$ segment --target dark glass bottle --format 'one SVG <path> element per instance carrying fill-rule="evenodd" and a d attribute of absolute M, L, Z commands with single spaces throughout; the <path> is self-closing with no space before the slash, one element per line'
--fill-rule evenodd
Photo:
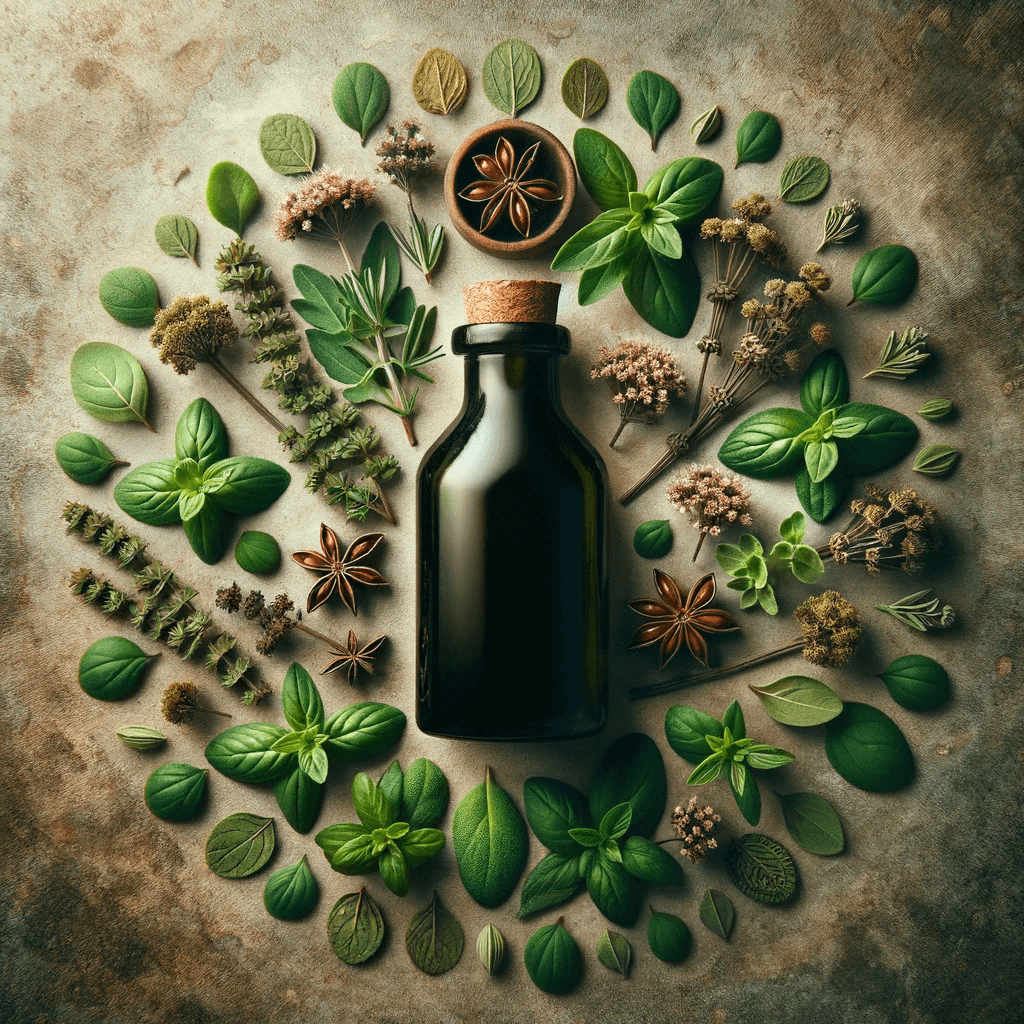
<path fill-rule="evenodd" d="M 607 710 L 606 478 L 602 458 L 566 418 L 558 393 L 558 361 L 569 349 L 569 332 L 553 323 L 472 323 L 453 332 L 452 351 L 465 357 L 465 396 L 460 415 L 426 454 L 418 475 L 418 613 L 417 722 L 422 731 L 449 737 L 485 740 L 544 740 L 591 735 L 604 727 Z"/>

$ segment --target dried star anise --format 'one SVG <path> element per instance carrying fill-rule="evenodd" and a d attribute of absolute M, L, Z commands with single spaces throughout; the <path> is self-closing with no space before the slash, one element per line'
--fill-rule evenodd
<path fill-rule="evenodd" d="M 471 183 L 458 194 L 469 202 L 486 202 L 480 221 L 480 233 L 486 233 L 506 213 L 514 229 L 524 238 L 529 236 L 531 228 L 531 200 L 548 203 L 562 200 L 562 195 L 556 182 L 541 178 L 523 180 L 535 161 L 541 142 L 533 144 L 516 163 L 515 147 L 503 137 L 499 136 L 493 157 L 483 154 L 473 157 L 473 162 L 483 178 Z"/>
<path fill-rule="evenodd" d="M 714 573 L 710 573 L 698 580 L 684 599 L 676 580 L 656 568 L 654 574 L 655 584 L 662 599 L 644 599 L 630 602 L 629 607 L 652 621 L 641 626 L 635 631 L 630 649 L 648 646 L 660 640 L 660 666 L 664 668 L 684 643 L 695 658 L 706 667 L 708 662 L 708 647 L 702 633 L 718 633 L 736 631 L 739 627 L 732 615 L 723 610 L 707 607 L 715 598 L 716 584 Z"/>
<path fill-rule="evenodd" d="M 387 638 L 384 634 L 370 641 L 360 649 L 355 632 L 349 629 L 347 643 L 343 649 L 339 649 L 339 645 L 332 644 L 331 653 L 336 657 L 320 674 L 326 674 L 344 669 L 347 673 L 349 683 L 354 686 L 359 668 L 370 674 L 374 673 L 373 656 Z"/>
<path fill-rule="evenodd" d="M 378 571 L 370 567 L 356 564 L 369 555 L 385 535 L 378 533 L 365 534 L 353 541 L 342 556 L 337 534 L 322 522 L 320 538 L 322 553 L 310 550 L 305 550 L 293 553 L 292 558 L 298 564 L 319 574 L 320 578 L 310 591 L 307 600 L 306 612 L 313 612 L 336 591 L 353 614 L 357 614 L 355 594 L 352 584 L 357 583 L 375 586 L 387 586 L 388 582 Z"/>

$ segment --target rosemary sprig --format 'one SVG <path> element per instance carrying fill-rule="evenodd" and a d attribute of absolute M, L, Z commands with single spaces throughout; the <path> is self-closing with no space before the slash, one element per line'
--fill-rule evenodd
<path fill-rule="evenodd" d="M 919 327 L 913 326 L 907 328 L 899 334 L 895 331 L 890 332 L 882 347 L 878 366 L 864 375 L 865 379 L 874 376 L 903 380 L 915 372 L 925 362 L 929 359 L 931 354 L 927 349 L 927 333 Z"/>
<path fill-rule="evenodd" d="M 918 631 L 924 632 L 934 629 L 942 629 L 950 627 L 955 621 L 955 611 L 949 604 L 942 604 L 938 598 L 927 598 L 931 591 L 927 589 L 904 597 L 889 605 L 879 605 L 874 608 L 891 615 L 899 621 Z"/>
<path fill-rule="evenodd" d="M 858 231 L 861 221 L 860 205 L 856 200 L 845 198 L 840 203 L 830 207 L 826 214 L 821 242 L 815 251 L 819 251 L 830 243 L 841 244 Z"/>

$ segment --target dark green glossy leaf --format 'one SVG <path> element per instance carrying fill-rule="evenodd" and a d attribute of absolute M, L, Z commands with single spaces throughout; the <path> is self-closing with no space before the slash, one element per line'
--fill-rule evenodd
<path fill-rule="evenodd" d="M 610 746 L 600 761 L 590 788 L 589 805 L 591 820 L 599 822 L 610 809 L 623 802 L 630 802 L 632 809 L 632 818 L 626 835 L 649 836 L 661 820 L 667 797 L 667 782 L 664 765 L 660 752 L 651 738 L 641 733 L 632 733 L 622 737 Z"/>
<path fill-rule="evenodd" d="M 440 852 L 444 847 L 446 840 L 444 833 L 434 828 L 420 828 L 408 832 L 397 841 L 410 868 L 414 867 Z"/>
<path fill-rule="evenodd" d="M 642 70 L 634 75 L 627 88 L 627 106 L 633 119 L 650 135 L 652 152 L 656 147 L 657 139 L 665 128 L 678 113 L 680 106 L 680 97 L 677 89 L 669 80 L 654 72 L 647 70 Z"/>
<path fill-rule="evenodd" d="M 654 328 L 673 338 L 681 338 L 688 332 L 694 320 L 701 298 L 699 272 L 689 252 L 684 252 L 680 259 L 674 261 L 645 247 L 638 251 L 630 272 L 623 281 L 623 288 L 627 298 L 640 316 Z"/>
<path fill-rule="evenodd" d="M 683 881 L 683 871 L 679 860 L 661 847 L 640 836 L 631 836 L 624 843 L 622 849 L 622 865 L 635 878 L 655 884 L 677 884 Z"/>
<path fill-rule="evenodd" d="M 315 725 L 320 730 L 324 728 L 325 715 L 322 699 L 312 678 L 300 663 L 294 662 L 288 668 L 282 684 L 281 695 L 282 707 L 286 720 L 293 730 L 300 731 Z"/>
<path fill-rule="evenodd" d="M 949 694 L 949 678 L 942 666 L 927 656 L 911 654 L 894 659 L 880 676 L 885 683 L 893 699 L 901 706 L 914 711 L 926 711 L 935 709 L 947 701 Z"/>
<path fill-rule="evenodd" d="M 574 158 L 584 187 L 601 210 L 605 211 L 628 206 L 629 193 L 637 191 L 637 175 L 629 159 L 619 146 L 604 134 L 588 128 L 580 128 L 575 133 L 573 143 Z"/>
<path fill-rule="evenodd" d="M 393 894 L 402 897 L 408 894 L 411 883 L 408 864 L 401 849 L 393 849 L 389 847 L 381 852 L 378 864 L 379 875 Z"/>
<path fill-rule="evenodd" d="M 561 95 L 564 103 L 577 117 L 583 120 L 595 114 L 605 106 L 608 98 L 609 84 L 605 72 L 597 62 L 588 57 L 580 57 L 571 63 L 564 73 L 561 86 Z"/>
<path fill-rule="evenodd" d="M 275 781 L 295 767 L 296 755 L 271 749 L 274 742 L 288 732 L 282 727 L 273 723 L 254 722 L 231 727 L 216 736 L 206 747 L 205 756 L 212 766 L 222 774 L 236 781 L 250 783 Z"/>
<path fill-rule="evenodd" d="M 270 168 L 278 173 L 288 176 L 304 174 L 312 171 L 316 153 L 316 140 L 312 129 L 306 121 L 294 114 L 273 114 L 262 122 L 259 133 L 259 143 L 261 154 Z"/>
<path fill-rule="evenodd" d="M 738 128 L 736 137 L 737 167 L 742 163 L 751 162 L 763 163 L 769 161 L 778 153 L 782 138 L 781 126 L 774 116 L 764 111 L 753 111 L 745 117 Z"/>
<path fill-rule="evenodd" d="M 699 910 L 700 920 L 709 930 L 727 942 L 735 922 L 735 910 L 733 904 L 725 894 L 717 890 L 708 889 L 702 899 Z"/>
<path fill-rule="evenodd" d="M 259 203 L 259 189 L 251 175 L 236 163 L 225 161 L 216 164 L 211 168 L 206 187 L 206 202 L 210 213 L 219 222 L 241 236 L 246 223 Z"/>
<path fill-rule="evenodd" d="M 602 839 L 616 840 L 624 836 L 630 825 L 632 818 L 632 807 L 627 801 L 613 807 L 607 811 L 599 824 L 598 831 Z"/>
<path fill-rule="evenodd" d="M 595 851 L 587 871 L 586 882 L 589 894 L 600 912 L 612 922 L 624 927 L 631 927 L 638 917 L 644 888 L 642 883 L 625 869 L 623 865 L 607 857 L 600 851 Z"/>
<path fill-rule="evenodd" d="M 732 431 L 718 452 L 719 459 L 729 468 L 742 474 L 760 479 L 769 479 L 795 471 L 802 461 L 804 442 L 797 439 L 799 435 L 813 424 L 813 419 L 804 412 L 786 408 L 769 408 L 747 418 Z"/>
<path fill-rule="evenodd" d="M 132 354 L 117 345 L 98 341 L 85 343 L 77 348 L 70 362 L 70 378 L 72 393 L 78 405 L 88 414 L 101 421 L 116 423 L 133 421 L 142 423 L 153 429 L 145 418 L 148 404 L 148 383 L 140 363 Z"/>
<path fill-rule="evenodd" d="M 717 163 L 703 158 L 685 157 L 673 161 L 656 171 L 644 185 L 644 193 L 653 198 L 658 206 L 671 212 L 675 218 L 677 225 L 684 226 L 695 222 L 717 196 L 723 180 L 723 170 Z"/>
<path fill-rule="evenodd" d="M 770 717 L 783 724 L 794 726 L 812 726 L 824 724 L 841 713 L 843 706 L 841 699 L 830 687 L 813 678 L 793 674 L 766 685 L 749 687 L 760 700 Z"/>
<path fill-rule="evenodd" d="M 375 702 L 357 702 L 340 710 L 330 717 L 324 727 L 329 738 L 323 746 L 329 756 L 347 760 L 371 757 L 382 752 L 395 743 L 405 728 L 406 716 L 402 711 L 389 705 Z"/>
<path fill-rule="evenodd" d="M 263 899 L 266 910 L 276 918 L 284 920 L 293 920 L 301 918 L 311 912 L 319 897 L 319 888 L 304 855 L 296 864 L 284 867 L 274 872 L 267 881 L 264 891 Z"/>
<path fill-rule="evenodd" d="M 684 959 L 690 951 L 692 940 L 689 928 L 681 919 L 671 913 L 652 911 L 651 919 L 648 925 L 647 936 L 650 949 L 657 958 L 667 963 L 677 963 Z"/>
<path fill-rule="evenodd" d="M 636 529 L 633 541 L 634 549 L 639 556 L 649 558 L 660 558 L 667 554 L 672 545 L 672 533 L 671 526 L 668 520 L 652 520 L 641 524 Z"/>
<path fill-rule="evenodd" d="M 101 279 L 99 286 L 99 297 L 101 304 L 111 317 L 123 324 L 133 327 L 145 327 L 153 325 L 160 302 L 155 280 L 146 270 L 136 267 L 125 267 L 109 271 Z"/>
<path fill-rule="evenodd" d="M 203 487 L 208 489 L 208 497 L 224 512 L 239 514 L 250 514 L 263 510 L 281 495 L 290 482 L 290 476 L 286 470 L 269 460 L 248 456 L 233 456 L 221 460 L 208 470 L 204 477 Z"/>
<path fill-rule="evenodd" d="M 726 864 L 733 882 L 742 893 L 755 901 L 772 904 L 782 902 L 790 898 L 796 892 L 796 869 L 792 857 L 784 847 L 772 838 L 758 833 L 747 833 L 729 843 L 725 852 Z"/>
<path fill-rule="evenodd" d="M 830 175 L 827 163 L 819 157 L 808 155 L 794 157 L 786 165 L 780 178 L 780 198 L 789 203 L 803 203 L 815 199 L 828 187 Z"/>
<path fill-rule="evenodd" d="M 350 965 L 366 962 L 379 948 L 385 935 L 385 927 L 379 910 L 365 889 L 361 888 L 358 892 L 349 893 L 341 897 L 333 907 L 328 918 L 328 935 L 331 946 L 338 958 Z"/>
<path fill-rule="evenodd" d="M 542 77 L 541 63 L 537 52 L 527 43 L 517 39 L 506 39 L 489 52 L 483 61 L 482 78 L 484 92 L 491 103 L 514 119 L 539 93 Z"/>
<path fill-rule="evenodd" d="M 721 722 L 699 709 L 681 705 L 669 707 L 665 719 L 665 734 L 670 747 L 682 758 L 695 766 L 713 753 L 705 737 L 710 734 L 720 739 L 723 735 L 723 726 Z"/>
<path fill-rule="evenodd" d="M 733 764 L 727 774 L 728 782 L 738 808 L 746 821 L 752 825 L 758 824 L 761 813 L 761 801 L 759 788 L 756 780 L 749 768 L 744 764 Z M 736 784 L 739 779 L 743 779 L 743 788 L 741 792 Z"/>
<path fill-rule="evenodd" d="M 850 475 L 865 475 L 888 467 L 899 461 L 913 448 L 918 436 L 918 429 L 912 420 L 900 413 L 884 407 L 861 403 L 850 403 L 842 407 L 841 412 L 843 416 L 865 421 L 865 427 L 852 437 L 835 439 L 839 450 L 841 471 Z"/>
<path fill-rule="evenodd" d="M 803 409 L 816 420 L 827 410 L 837 410 L 849 401 L 849 380 L 843 359 L 835 349 L 827 349 L 816 356 L 802 377 L 800 388 L 800 399 Z"/>
<path fill-rule="evenodd" d="M 265 575 L 275 573 L 280 566 L 281 552 L 278 543 L 272 536 L 261 531 L 248 530 L 240 535 L 234 551 L 235 560 L 242 569 L 256 575 Z"/>
<path fill-rule="evenodd" d="M 857 788 L 871 792 L 892 792 L 909 784 L 914 775 L 914 759 L 908 743 L 896 724 L 880 710 L 862 703 L 846 702 L 840 715 L 826 725 L 825 753 L 830 763 L 841 776 Z"/>
<path fill-rule="evenodd" d="M 539 989 L 550 994 L 563 995 L 572 992 L 578 984 L 582 974 L 582 959 L 577 943 L 561 923 L 557 922 L 540 928 L 527 941 L 524 951 L 524 962 L 530 978 Z"/>
<path fill-rule="evenodd" d="M 355 62 L 344 67 L 335 79 L 332 96 L 334 108 L 340 119 L 360 136 L 361 144 L 365 142 L 366 136 L 382 118 L 390 103 L 390 92 L 388 84 L 382 73 L 374 65 L 364 62 Z"/>
<path fill-rule="evenodd" d="M 323 796 L 323 784 L 316 782 L 296 764 L 294 768 L 276 782 L 274 788 L 274 794 L 279 807 L 290 825 L 296 832 L 306 833 L 313 827 L 320 812 Z"/>
<path fill-rule="evenodd" d="M 80 432 L 73 432 L 61 436 L 55 443 L 54 451 L 56 460 L 67 476 L 76 482 L 87 485 L 102 482 L 116 465 L 128 465 L 117 460 L 103 442 L 97 438 Z"/>
<path fill-rule="evenodd" d="M 800 848 L 818 855 L 834 855 L 843 851 L 845 842 L 842 826 L 837 814 L 828 802 L 815 794 L 804 792 L 786 795 L 778 794 L 785 822 L 790 835 Z"/>
<path fill-rule="evenodd" d="M 396 820 L 408 823 L 411 829 L 433 828 L 442 817 L 447 807 L 450 795 L 448 781 L 439 767 L 424 757 L 411 762 L 407 770 L 403 773 L 398 762 L 394 761 L 381 778 L 379 786 L 394 810 Z"/>
<path fill-rule="evenodd" d="M 189 404 L 179 418 L 176 425 L 174 447 L 176 460 L 193 459 L 198 465 L 200 471 L 204 472 L 216 463 L 226 458 L 228 454 L 228 443 L 226 430 L 222 419 L 217 411 L 207 399 L 199 397 Z"/>
<path fill-rule="evenodd" d="M 853 298 L 849 304 L 858 301 L 886 305 L 896 304 L 907 298 L 916 284 L 918 273 L 918 261 L 912 250 L 903 245 L 892 244 L 879 247 L 868 252 L 859 260 L 854 269 L 852 279 Z"/>
<path fill-rule="evenodd" d="M 523 797 L 526 817 L 534 833 L 543 845 L 554 852 L 565 857 L 574 857 L 580 853 L 579 844 L 568 834 L 570 829 L 589 827 L 590 821 L 587 798 L 572 786 L 552 778 L 534 777 L 525 781 Z"/>
<path fill-rule="evenodd" d="M 83 690 L 92 697 L 102 700 L 119 700 L 131 694 L 139 686 L 144 669 L 154 657 L 146 654 L 133 642 L 122 637 L 110 636 L 96 641 L 85 651 L 80 660 L 78 671 L 78 681 Z"/>
<path fill-rule="evenodd" d="M 154 237 L 161 250 L 167 255 L 177 258 L 189 258 L 198 266 L 196 259 L 196 252 L 198 240 L 198 229 L 190 219 L 182 215 L 172 214 L 159 217 L 154 228 Z"/>
<path fill-rule="evenodd" d="M 582 889 L 585 883 L 580 856 L 565 857 L 556 853 L 550 853 L 528 874 L 522 889 L 520 906 L 516 916 L 522 917 L 560 904 L 572 898 Z"/>
<path fill-rule="evenodd" d="M 599 962 L 609 969 L 625 977 L 628 975 L 632 957 L 632 951 L 628 940 L 619 933 L 605 929 L 597 943 L 596 952 Z"/>
<path fill-rule="evenodd" d="M 431 903 L 411 918 L 406 934 L 406 947 L 411 960 L 416 967 L 428 975 L 440 975 L 453 968 L 461 957 L 464 946 L 464 934 L 460 925 L 440 901 L 435 891 Z"/>
<path fill-rule="evenodd" d="M 169 821 L 181 821 L 190 819 L 199 812 L 205 793 L 208 770 L 177 762 L 170 762 L 161 765 L 152 772 L 146 780 L 144 792 L 146 806 L 156 817 Z"/>
<path fill-rule="evenodd" d="M 221 877 L 238 879 L 250 876 L 260 870 L 270 858 L 275 846 L 275 834 L 273 820 L 255 814 L 242 812 L 230 815 L 216 825 L 207 839 L 205 850 L 206 863 L 213 872 Z"/>
<path fill-rule="evenodd" d="M 468 81 L 464 66 L 451 52 L 439 47 L 433 47 L 426 52 L 420 60 L 415 70 L 412 81 L 412 93 L 420 107 L 433 114 L 447 115 L 461 108 L 465 102 L 468 89 Z"/>
<path fill-rule="evenodd" d="M 816 483 L 812 481 L 806 467 L 799 467 L 795 477 L 795 489 L 801 505 L 811 518 L 817 522 L 825 522 L 841 504 L 849 489 L 849 481 L 841 471 L 842 465 L 839 470 L 834 471 L 823 481 Z"/>

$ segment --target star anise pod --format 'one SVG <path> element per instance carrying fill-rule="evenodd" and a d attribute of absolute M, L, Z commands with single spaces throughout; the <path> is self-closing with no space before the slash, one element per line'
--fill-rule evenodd
<path fill-rule="evenodd" d="M 387 638 L 384 634 L 370 641 L 360 649 L 355 632 L 349 629 L 347 643 L 343 649 L 339 649 L 339 645 L 332 644 L 330 653 L 336 657 L 320 674 L 326 674 L 344 669 L 347 673 L 350 685 L 354 685 L 359 669 L 364 669 L 369 675 L 374 673 L 373 656 Z"/>
<path fill-rule="evenodd" d="M 718 633 L 735 631 L 740 628 L 730 613 L 708 606 L 716 594 L 716 581 L 713 573 L 706 574 L 692 587 L 684 600 L 677 582 L 665 572 L 654 569 L 655 584 L 662 600 L 646 599 L 630 602 L 629 607 L 652 621 L 641 626 L 635 631 L 630 649 L 648 646 L 660 640 L 660 666 L 664 668 L 684 643 L 694 657 L 706 667 L 708 663 L 708 647 L 702 633 Z"/>
<path fill-rule="evenodd" d="M 531 228 L 531 201 L 554 202 L 563 199 L 557 183 L 543 178 L 523 180 L 535 161 L 541 142 L 534 143 L 517 162 L 514 147 L 503 137 L 499 136 L 493 157 L 483 154 L 473 157 L 473 162 L 483 178 L 471 183 L 459 193 L 460 197 L 471 202 L 486 202 L 480 221 L 480 232 L 485 233 L 506 214 L 515 230 L 524 238 L 529 236 Z"/>
<path fill-rule="evenodd" d="M 383 538 L 382 533 L 371 533 L 356 538 L 342 555 L 338 538 L 331 528 L 322 523 L 320 538 L 322 553 L 310 550 L 305 550 L 293 553 L 292 558 L 298 564 L 319 574 L 320 578 L 310 591 L 307 599 L 306 612 L 312 612 L 336 592 L 353 614 L 357 614 L 355 593 L 352 583 L 376 586 L 385 586 L 389 583 L 378 571 L 368 566 L 356 564 L 368 556 Z"/>

